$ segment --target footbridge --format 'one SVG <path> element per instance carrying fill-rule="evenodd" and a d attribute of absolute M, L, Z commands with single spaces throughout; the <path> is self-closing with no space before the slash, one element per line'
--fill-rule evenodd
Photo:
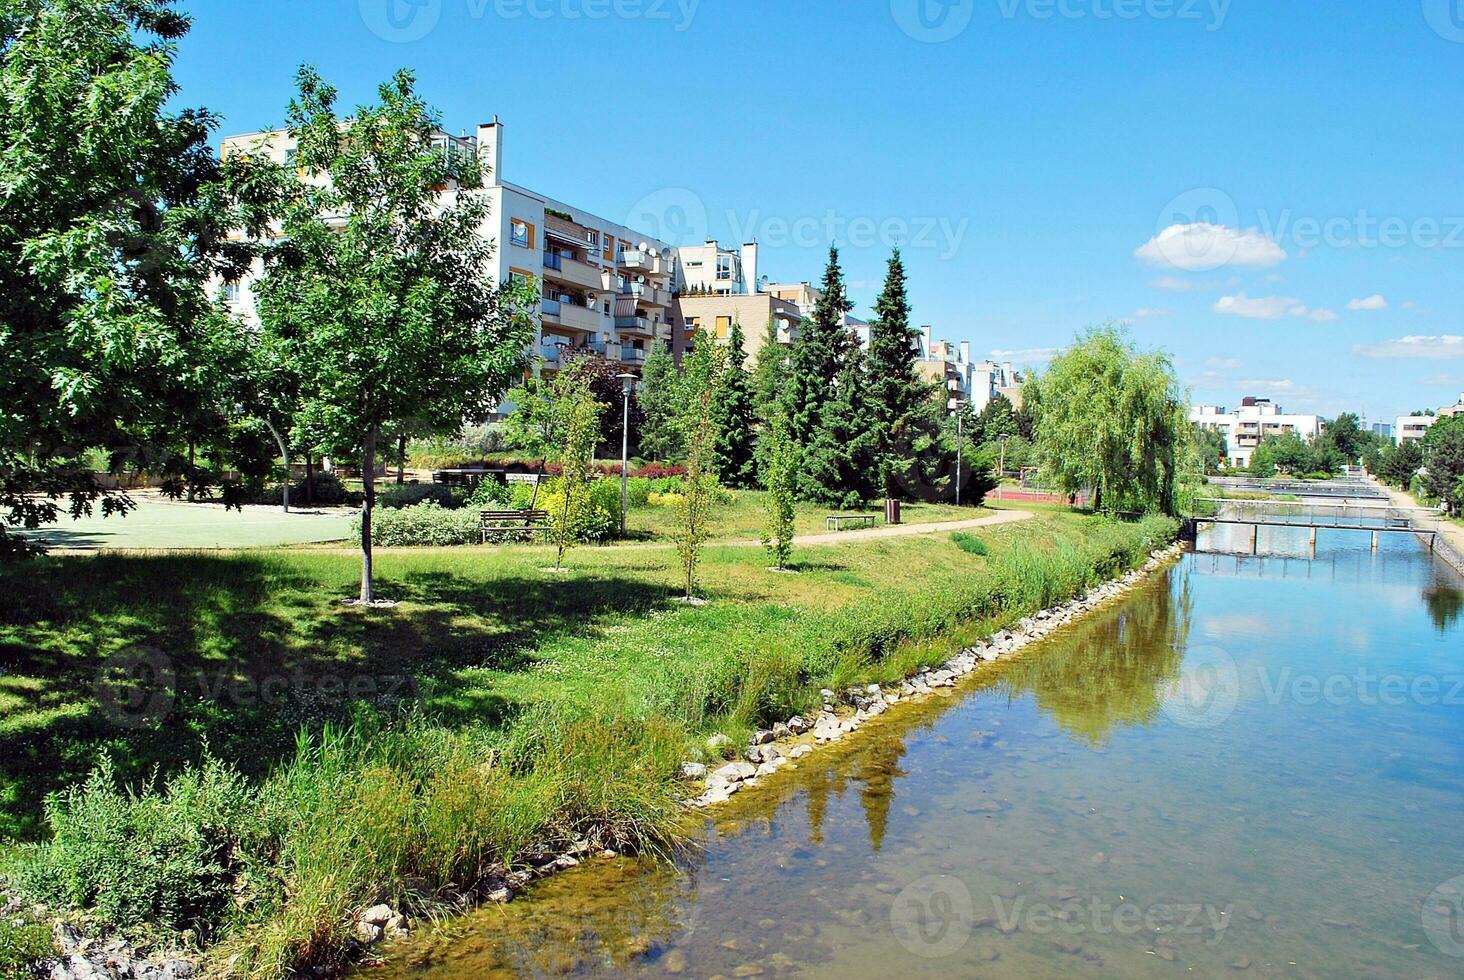
<path fill-rule="evenodd" d="M 1363 500 L 1319 500 L 1320 495 L 1304 500 L 1246 500 L 1201 498 L 1194 501 L 1193 515 L 1186 520 L 1191 536 L 1203 525 L 1244 525 L 1251 528 L 1250 551 L 1256 553 L 1260 527 L 1304 528 L 1310 530 L 1310 544 L 1315 549 L 1318 531 L 1327 530 L 1369 533 L 1374 551 L 1378 548 L 1381 534 L 1402 533 L 1416 535 L 1433 549 L 1439 533 L 1440 511 L 1425 508 L 1397 506 L 1387 502 L 1387 498 L 1367 497 Z"/>

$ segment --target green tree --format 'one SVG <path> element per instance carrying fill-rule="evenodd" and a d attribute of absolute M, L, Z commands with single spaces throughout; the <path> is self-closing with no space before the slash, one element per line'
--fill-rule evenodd
<path fill-rule="evenodd" d="M 561 436 L 556 424 L 554 385 L 551 380 L 532 376 L 508 392 L 507 398 L 513 407 L 504 420 L 505 439 L 512 448 L 535 459 L 547 459 L 552 453 Z"/>
<path fill-rule="evenodd" d="M 549 513 L 551 533 L 556 549 L 556 571 L 562 568 L 564 554 L 583 536 L 584 524 L 590 509 L 590 484 L 592 479 L 594 450 L 600 435 L 600 417 L 603 407 L 592 391 L 589 375 L 580 364 L 570 364 L 560 371 L 553 381 L 553 428 L 557 436 L 554 457 L 560 468 Z"/>
<path fill-rule="evenodd" d="M 1379 475 L 1384 481 L 1406 490 L 1411 486 L 1414 477 L 1423 464 L 1422 448 L 1417 441 L 1406 441 L 1385 450 Z"/>
<path fill-rule="evenodd" d="M 751 377 L 745 367 L 746 357 L 742 329 L 734 316 L 725 350 L 725 360 L 713 402 L 713 416 L 717 437 L 714 449 L 713 464 L 721 482 L 727 486 L 743 489 L 754 487 L 757 482 L 755 414 Z"/>
<path fill-rule="evenodd" d="M 0 189 L 0 451 L 0 505 L 7 524 L 33 529 L 56 520 L 63 506 L 73 513 L 123 513 L 130 505 L 125 495 L 99 487 L 83 457 L 91 448 L 106 452 L 113 467 L 183 472 L 171 447 L 186 441 L 188 432 L 226 435 L 232 403 L 190 387 L 194 379 L 217 373 L 208 351 L 221 332 L 239 329 L 216 306 L 206 284 L 211 275 L 234 279 L 248 266 L 250 248 L 225 239 L 224 230 L 252 223 L 217 191 L 222 165 L 208 143 L 216 118 L 205 110 L 170 107 L 178 90 L 171 73 L 177 45 L 190 23 L 169 1 L 8 0 L 0 5 Z M 31 550 L 0 530 L 0 555 Z"/>
<path fill-rule="evenodd" d="M 1367 433 L 1362 430 L 1358 414 L 1348 412 L 1341 414 L 1327 426 L 1326 433 L 1348 464 L 1356 463 L 1369 444 Z"/>
<path fill-rule="evenodd" d="M 379 438 L 385 427 L 410 419 L 436 430 L 455 429 L 468 419 L 485 417 L 523 367 L 523 350 L 533 333 L 525 286 L 494 287 L 489 275 L 491 246 L 478 232 L 488 216 L 480 166 L 474 158 L 444 153 L 434 145 L 437 120 L 416 94 L 412 73 L 402 71 L 379 89 L 380 104 L 358 107 L 348 120 L 336 113 L 336 93 L 313 69 L 304 68 L 287 114 L 289 134 L 298 143 L 294 166 L 325 181 L 302 180 L 285 170 L 281 232 L 268 248 L 265 274 L 257 289 L 263 329 L 288 353 L 301 378 L 302 418 L 360 458 L 363 482 L 361 603 L 373 601 L 371 532 Z"/>
<path fill-rule="evenodd" d="M 696 575 L 702 548 L 709 534 L 710 518 L 717 487 L 715 453 L 718 436 L 714 406 L 723 371 L 723 354 L 705 332 L 697 331 L 693 351 L 684 357 L 680 384 L 684 396 L 678 399 L 681 409 L 677 424 L 681 440 L 686 449 L 684 488 L 677 505 L 677 527 L 673 535 L 682 567 L 686 599 L 693 599 L 697 583 Z"/>
<path fill-rule="evenodd" d="M 877 438 L 870 421 L 871 411 L 865 399 L 867 376 L 857 346 L 844 356 L 844 367 L 831 390 L 832 397 L 818 412 L 818 423 L 810 441 L 800 448 L 802 465 L 799 477 L 800 497 L 837 510 L 858 508 L 883 490 L 875 485 Z"/>
<path fill-rule="evenodd" d="M 837 249 L 831 246 L 819 297 L 811 317 L 803 320 L 792 353 L 789 374 L 784 390 L 784 403 L 789 419 L 791 437 L 802 447 L 810 446 L 823 420 L 823 408 L 830 399 L 836 397 L 838 382 L 857 346 L 844 318 L 853 305 L 847 297 Z"/>
<path fill-rule="evenodd" d="M 640 443 L 642 455 L 653 460 L 669 462 L 679 459 L 684 451 L 678 420 L 680 413 L 678 372 L 673 358 L 663 341 L 657 340 L 653 345 L 642 368 L 641 382 L 638 387 L 638 401 L 643 414 Z"/>
<path fill-rule="evenodd" d="M 767 521 L 762 534 L 762 542 L 778 569 L 785 569 L 791 559 L 793 544 L 797 477 L 800 466 L 798 448 L 790 437 L 787 419 L 780 411 L 773 416 L 763 437 L 758 444 L 766 493 Z"/>
<path fill-rule="evenodd" d="M 872 454 L 876 468 L 874 485 L 889 498 L 898 492 L 896 476 L 905 469 L 924 418 L 923 409 L 930 396 L 931 386 L 923 381 L 916 370 L 917 334 L 910 324 L 911 307 L 908 298 L 905 272 L 899 250 L 895 249 L 889 259 L 884 287 L 875 302 L 868 359 L 867 385 L 868 423 L 871 428 Z"/>
<path fill-rule="evenodd" d="M 753 385 L 755 406 L 757 417 L 764 419 L 772 418 L 781 400 L 790 368 L 789 350 L 779 340 L 777 318 L 769 316 L 765 328 L 763 343 L 757 352 L 753 374 Z"/>
<path fill-rule="evenodd" d="M 1464 498 L 1458 494 L 1458 482 L 1464 475 L 1464 416 L 1441 417 L 1429 430 L 1423 442 L 1423 458 L 1426 469 L 1422 482 L 1428 496 L 1445 504 L 1450 512 L 1457 515 L 1464 506 Z"/>
<path fill-rule="evenodd" d="M 975 417 L 970 427 L 973 440 L 979 444 L 984 444 L 998 440 L 1003 436 L 1009 437 L 1018 435 L 1020 431 L 1016 413 L 1009 399 L 999 393 L 992 396 L 985 407 Z"/>
<path fill-rule="evenodd" d="M 1047 370 L 1029 381 L 1023 398 L 1035 415 L 1038 451 L 1045 479 L 1069 495 L 1091 487 L 1096 492 L 1096 509 L 1174 512 L 1179 449 L 1186 424 L 1184 400 L 1169 356 L 1160 352 L 1138 353 L 1123 330 L 1110 324 L 1089 330 L 1051 362 Z"/>

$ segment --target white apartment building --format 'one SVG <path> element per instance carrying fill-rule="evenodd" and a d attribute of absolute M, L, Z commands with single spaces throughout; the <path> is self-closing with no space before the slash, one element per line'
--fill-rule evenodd
<path fill-rule="evenodd" d="M 1400 445 L 1405 442 L 1422 442 L 1429 430 L 1438 420 L 1438 416 L 1422 415 L 1410 415 L 1397 417 L 1393 431 L 1396 442 Z"/>
<path fill-rule="evenodd" d="M 1265 438 L 1294 432 L 1305 440 L 1313 440 L 1322 430 L 1322 420 L 1316 415 L 1289 414 L 1266 398 L 1245 397 L 1239 408 L 1231 412 L 1220 406 L 1196 406 L 1191 409 L 1190 420 L 1204 428 L 1219 432 L 1226 437 L 1228 458 L 1231 466 L 1243 468 L 1248 467 L 1253 453 Z"/>
<path fill-rule="evenodd" d="M 496 118 L 478 127 L 475 136 L 440 134 L 435 139 L 445 153 L 474 154 L 484 163 L 489 215 L 481 232 L 493 245 L 493 279 L 531 278 L 540 285 L 541 298 L 531 353 L 536 370 L 554 371 L 567 352 L 586 349 L 637 372 L 655 340 L 676 346 L 681 321 L 676 296 L 688 281 L 743 291 L 756 280 L 756 245 L 746 246 L 741 252 L 722 249 L 713 242 L 686 250 L 696 264 L 688 280 L 678 250 L 664 241 L 504 179 L 504 125 Z M 294 156 L 294 143 L 287 132 L 278 130 L 229 137 L 223 141 L 223 152 L 262 152 L 281 164 Z M 226 299 L 235 311 L 249 318 L 255 314 L 253 296 L 247 282 L 227 284 Z"/>
<path fill-rule="evenodd" d="M 679 264 L 678 290 L 684 294 L 703 296 L 754 295 L 763 290 L 767 283 L 759 284 L 758 267 L 758 245 L 754 242 L 746 243 L 739 249 L 725 249 L 715 241 L 708 241 L 700 246 L 684 246 L 677 249 Z"/>

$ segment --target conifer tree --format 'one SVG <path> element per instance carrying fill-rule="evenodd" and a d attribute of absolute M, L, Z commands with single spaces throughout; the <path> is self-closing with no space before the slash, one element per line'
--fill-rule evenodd
<path fill-rule="evenodd" d="M 770 315 L 766 323 L 763 343 L 757 353 L 752 379 L 756 416 L 762 419 L 772 419 L 781 400 L 790 368 L 789 351 L 779 341 L 777 318 Z"/>
<path fill-rule="evenodd" d="M 751 377 L 745 367 L 746 357 L 742 329 L 738 320 L 734 317 L 725 351 L 725 364 L 714 396 L 712 408 L 717 434 L 713 455 L 714 464 L 723 485 L 741 489 L 753 487 L 756 483 L 754 411 Z"/>
<path fill-rule="evenodd" d="M 828 264 L 821 286 L 822 292 L 811 317 L 803 320 L 792 354 L 789 377 L 785 388 L 784 403 L 789 419 L 791 436 L 801 447 L 810 445 L 819 428 L 825 404 L 835 396 L 837 379 L 858 347 L 844 321 L 845 315 L 852 307 L 846 293 L 837 247 L 831 245 Z"/>
<path fill-rule="evenodd" d="M 868 396 L 876 471 L 875 486 L 887 496 L 893 496 L 898 490 L 896 476 L 908 462 L 931 387 L 921 379 L 916 370 L 916 332 L 911 326 L 905 271 L 899 250 L 895 249 L 888 263 L 887 279 L 875 304 L 868 363 Z"/>
<path fill-rule="evenodd" d="M 637 395 L 638 404 L 644 413 L 640 437 L 640 450 L 643 456 L 656 461 L 669 462 L 678 459 L 682 452 L 682 442 L 677 422 L 680 407 L 678 401 L 679 376 L 672 356 L 663 341 L 657 340 L 646 358 Z"/>
<path fill-rule="evenodd" d="M 819 423 L 811 439 L 803 450 L 799 486 L 801 497 L 819 504 L 837 509 L 853 509 L 861 506 L 879 492 L 874 483 L 876 439 L 870 420 L 870 407 L 865 394 L 868 381 L 862 353 L 855 347 L 844 357 L 844 366 L 831 388 L 832 397 L 819 412 Z"/>

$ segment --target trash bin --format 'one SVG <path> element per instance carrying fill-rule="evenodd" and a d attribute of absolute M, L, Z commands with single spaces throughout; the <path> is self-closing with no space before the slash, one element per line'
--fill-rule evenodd
<path fill-rule="evenodd" d="M 901 523 L 900 500 L 892 498 L 887 498 L 885 502 L 885 523 L 888 525 L 898 525 Z"/>

